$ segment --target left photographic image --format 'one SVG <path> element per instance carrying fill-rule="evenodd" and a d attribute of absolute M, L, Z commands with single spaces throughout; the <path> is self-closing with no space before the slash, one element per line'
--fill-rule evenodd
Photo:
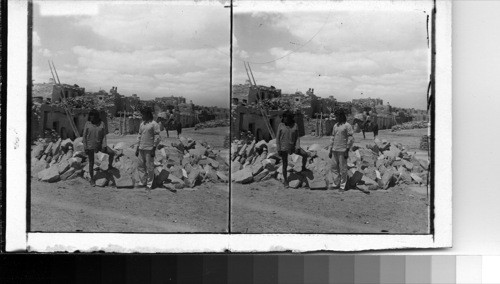
<path fill-rule="evenodd" d="M 229 221 L 229 177 L 230 63 L 230 10 L 217 2 L 170 2 L 143 1 L 139 2 L 91 1 L 66 2 L 52 1 L 34 1 L 32 6 L 31 45 L 28 67 L 31 72 L 31 80 L 28 84 L 28 104 L 32 106 L 28 118 L 29 168 L 28 231 L 33 232 L 123 232 L 182 233 L 227 233 Z"/>

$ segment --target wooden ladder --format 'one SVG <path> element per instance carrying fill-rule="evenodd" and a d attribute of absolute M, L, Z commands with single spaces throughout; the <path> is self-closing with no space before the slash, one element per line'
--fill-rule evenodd
<path fill-rule="evenodd" d="M 72 118 L 73 116 L 70 112 L 68 108 L 64 105 L 63 107 L 65 111 L 67 117 L 69 121 L 71 127 L 77 139 L 78 137 L 79 139 L 80 135 L 76 126 Z"/>
<path fill-rule="evenodd" d="M 266 126 L 270 134 L 272 139 L 276 139 L 274 132 L 274 131 L 269 121 L 269 117 L 262 107 L 258 106 L 259 109 L 263 118 L 264 118 Z M 248 62 L 244 62 L 245 69 L 249 80 L 251 86 L 253 80 L 253 85 L 258 89 L 249 63 Z M 264 101 L 263 100 L 259 93 L 257 93 L 260 102 Z"/>

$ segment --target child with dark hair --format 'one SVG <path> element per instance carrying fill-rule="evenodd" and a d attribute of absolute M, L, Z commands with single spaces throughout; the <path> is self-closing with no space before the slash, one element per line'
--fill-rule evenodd
<path fill-rule="evenodd" d="M 141 110 L 142 120 L 139 129 L 138 143 L 136 150 L 136 155 L 139 159 L 138 169 L 142 185 L 142 186 L 146 186 L 151 189 L 154 177 L 154 159 L 156 148 L 160 141 L 160 127 L 158 123 L 153 120 L 153 114 L 151 109 L 148 107 Z"/>
<path fill-rule="evenodd" d="M 279 124 L 276 136 L 276 140 L 277 150 L 282 160 L 282 171 L 284 182 L 285 187 L 288 187 L 288 176 L 287 172 L 288 164 L 288 155 L 295 153 L 302 156 L 302 171 L 306 169 L 307 154 L 304 150 L 300 148 L 299 139 L 299 134 L 298 127 L 293 118 L 293 114 L 289 112 L 285 112 L 283 115 L 282 123 Z"/>
<path fill-rule="evenodd" d="M 94 172 L 95 153 L 101 152 L 105 153 L 109 155 L 109 167 L 111 167 L 114 155 L 114 152 L 107 147 L 107 142 L 106 137 L 107 131 L 107 127 L 103 121 L 101 120 L 99 111 L 94 109 L 89 112 L 88 116 L 88 120 L 84 126 L 83 137 L 83 141 L 84 149 L 87 155 L 89 160 L 89 164 L 90 184 L 95 187 Z"/>
<path fill-rule="evenodd" d="M 344 191 L 347 180 L 347 165 L 348 153 L 354 142 L 353 134 L 354 132 L 352 126 L 347 121 L 346 115 L 343 110 L 340 110 L 335 113 L 337 123 L 334 125 L 332 133 L 331 142 L 329 149 L 329 157 L 332 158 L 332 169 L 334 176 L 334 183 L 333 188 L 339 188 Z"/>

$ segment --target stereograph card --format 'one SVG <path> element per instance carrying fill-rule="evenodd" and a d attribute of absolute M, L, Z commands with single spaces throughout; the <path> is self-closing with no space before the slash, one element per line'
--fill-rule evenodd
<path fill-rule="evenodd" d="M 351 251 L 451 247 L 451 1 L 26 1 L 8 2 L 8 57 L 6 155 L 6 250 L 40 252 L 274 252 Z"/>

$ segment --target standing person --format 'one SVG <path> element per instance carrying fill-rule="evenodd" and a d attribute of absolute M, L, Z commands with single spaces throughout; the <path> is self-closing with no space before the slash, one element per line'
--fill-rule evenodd
<path fill-rule="evenodd" d="M 334 125 L 332 133 L 331 142 L 329 149 L 329 157 L 332 158 L 332 169 L 334 176 L 334 184 L 333 188 L 339 188 L 344 191 L 347 181 L 347 162 L 349 150 L 352 146 L 354 142 L 353 134 L 354 132 L 351 125 L 347 121 L 346 115 L 343 110 L 338 110 L 335 114 L 337 123 Z"/>
<path fill-rule="evenodd" d="M 139 130 L 138 142 L 136 150 L 136 155 L 139 159 L 138 169 L 141 181 L 141 185 L 151 189 L 154 177 L 154 159 L 156 148 L 160 141 L 160 127 L 158 123 L 153 120 L 153 116 L 151 108 L 147 107 L 141 110 L 142 120 Z"/>
<path fill-rule="evenodd" d="M 160 127 L 160 131 L 166 130 L 167 139 L 169 136 L 169 130 L 170 124 L 169 126 L 170 120 L 170 114 L 167 110 L 167 112 L 162 112 L 159 114 L 156 122 L 158 123 Z"/>
<path fill-rule="evenodd" d="M 175 128 L 177 132 L 177 138 L 179 138 L 181 133 L 182 133 L 182 129 L 181 116 L 179 109 L 177 108 L 174 113 L 173 115 L 174 117 L 174 122 Z"/>
<path fill-rule="evenodd" d="M 167 137 L 169 137 L 168 131 L 172 129 L 172 128 L 176 128 L 174 127 L 175 121 L 175 119 L 174 114 L 172 109 L 170 110 L 169 111 L 167 115 L 168 115 L 167 127 L 168 125 L 167 130 L 168 128 L 167 133 Z"/>
<path fill-rule="evenodd" d="M 299 134 L 298 127 L 293 118 L 293 114 L 287 111 L 283 115 L 282 123 L 279 124 L 276 136 L 276 140 L 277 150 L 282 160 L 282 172 L 284 180 L 284 184 L 287 189 L 288 187 L 287 171 L 288 163 L 288 155 L 295 153 L 302 156 L 302 171 L 305 170 L 305 166 L 307 161 L 307 155 L 304 150 L 301 149 L 299 143 Z"/>
<path fill-rule="evenodd" d="M 366 131 L 369 129 L 366 127 L 371 125 L 371 120 L 370 113 L 367 111 L 366 110 L 364 114 L 365 120 L 363 125 L 363 129 Z"/>
<path fill-rule="evenodd" d="M 114 152 L 107 147 L 107 139 L 106 141 L 107 128 L 106 124 L 101 120 L 99 111 L 93 109 L 89 111 L 88 120 L 84 126 L 83 137 L 83 142 L 85 153 L 87 154 L 89 161 L 89 166 L 90 184 L 95 187 L 94 172 L 95 153 L 101 152 L 105 153 L 109 155 L 109 167 L 112 167 L 112 163 L 114 155 Z"/>

